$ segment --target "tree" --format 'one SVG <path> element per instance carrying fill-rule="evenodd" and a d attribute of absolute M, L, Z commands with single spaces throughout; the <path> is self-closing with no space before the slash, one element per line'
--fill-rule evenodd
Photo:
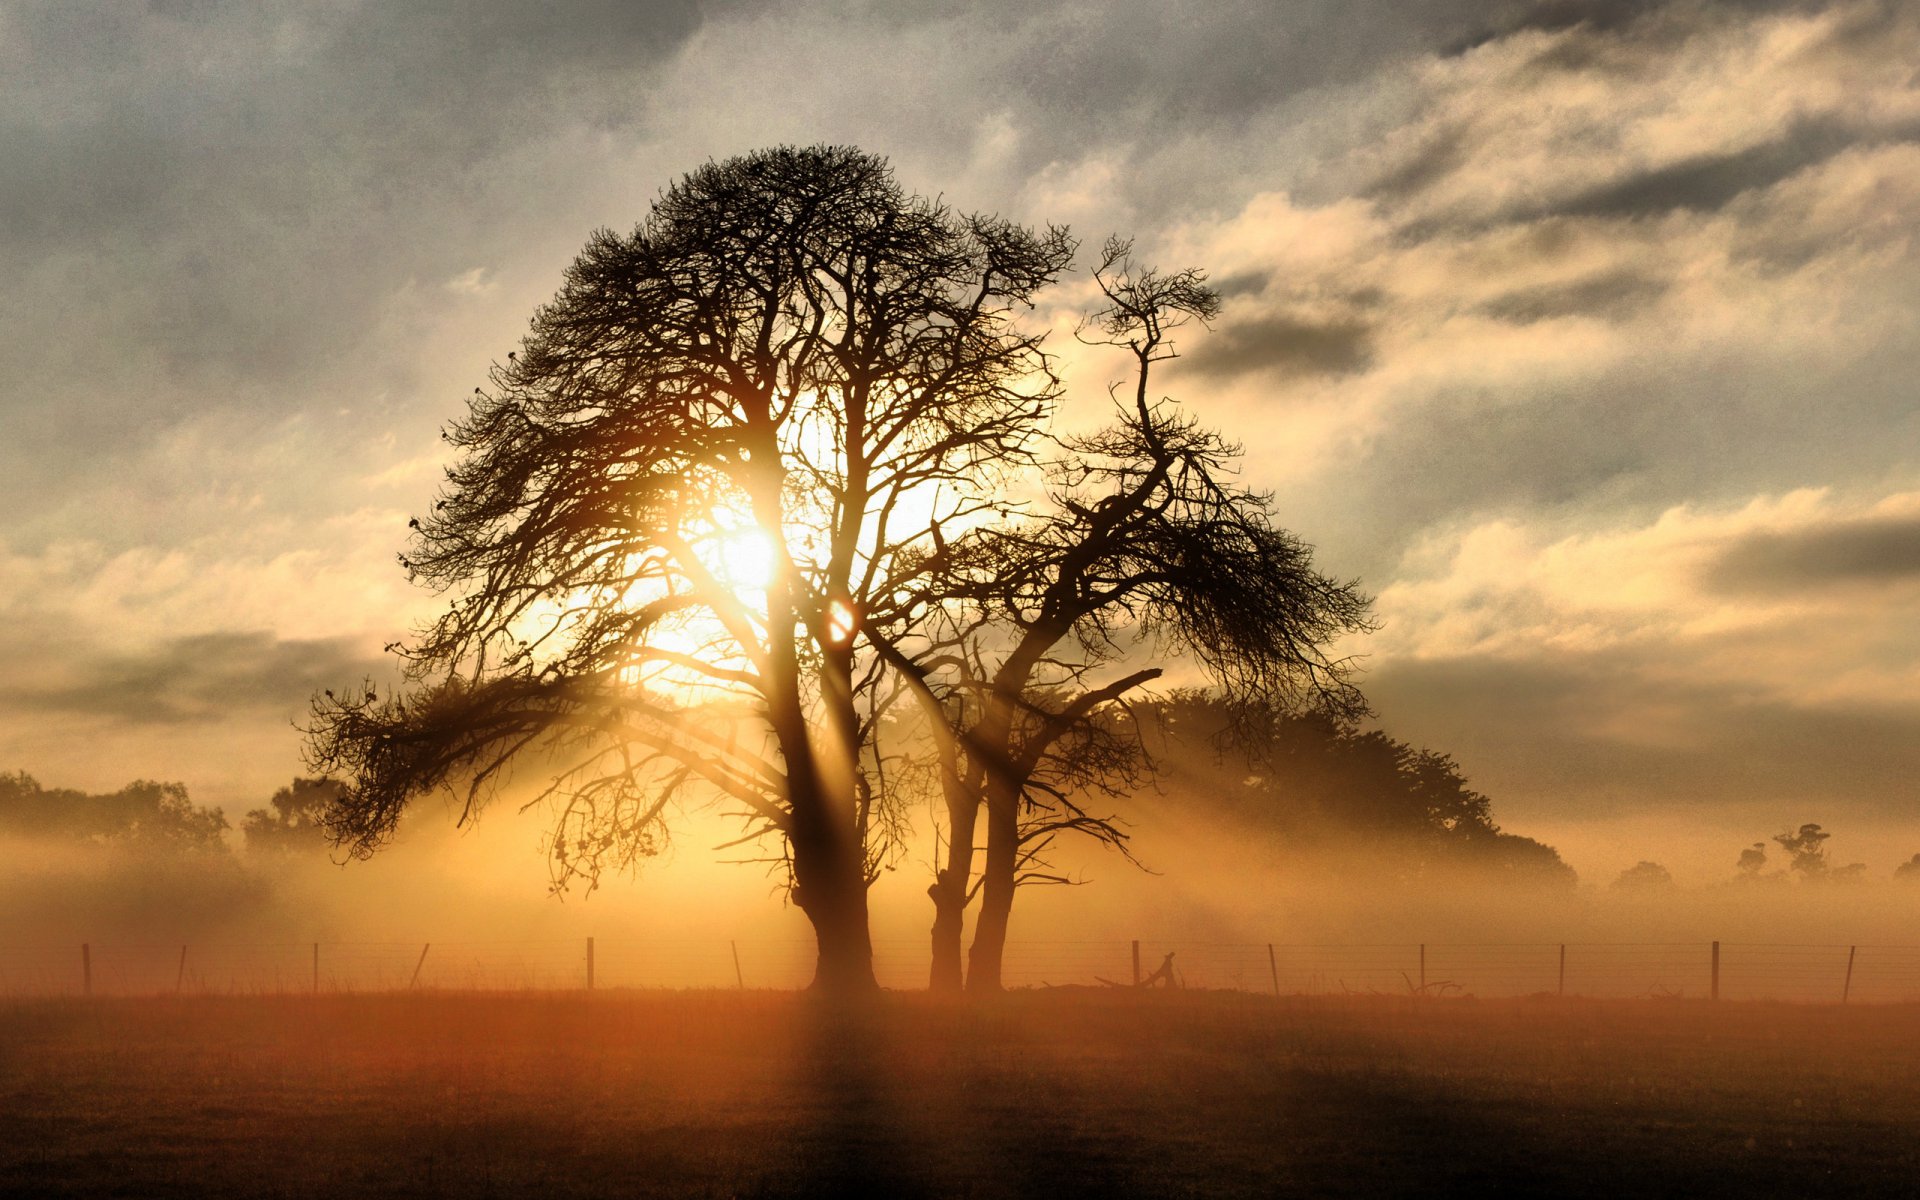
<path fill-rule="evenodd" d="M 1294 711 L 1283 705 L 1237 702 L 1220 694 L 1189 689 L 1137 706 L 1136 723 L 1149 734 L 1166 788 L 1161 804 L 1177 806 L 1185 820 L 1225 820 L 1238 828 L 1266 832 L 1300 859 L 1323 857 L 1374 878 L 1414 883 L 1463 871 L 1530 886 L 1572 887 L 1577 876 L 1550 845 L 1503 830 L 1494 817 L 1492 798 L 1474 788 L 1450 754 L 1413 746 L 1378 729 L 1362 729 L 1357 720 L 1321 711 Z"/>
<path fill-rule="evenodd" d="M 249 810 L 240 826 L 249 852 L 284 852 L 307 851 L 326 845 L 324 819 L 327 809 L 341 796 L 342 786 L 332 779 L 296 777 L 289 786 L 278 789 L 270 799 L 268 808 Z"/>
<path fill-rule="evenodd" d="M 1152 367 L 1174 355 L 1169 335 L 1183 324 L 1215 317 L 1220 302 L 1198 271 L 1163 273 L 1133 265 L 1130 242 L 1109 238 L 1093 277 L 1106 303 L 1081 325 L 1082 339 L 1126 350 L 1133 374 L 1110 425 L 1092 434 L 1062 439 L 1047 467 L 1044 505 L 1015 519 L 980 527 L 944 551 L 908 643 L 881 643 L 881 652 L 908 682 L 941 740 L 937 754 L 947 829 L 943 860 L 929 893 L 934 902 L 932 987 L 961 987 L 960 946 L 965 910 L 977 895 L 982 903 L 965 975 L 968 989 L 997 990 L 1014 895 L 1021 883 L 1066 881 L 1046 867 L 1044 852 L 1061 833 L 1079 833 L 1124 849 L 1126 838 L 1116 820 L 1087 808 L 1088 796 L 1115 795 L 1138 783 L 1151 766 L 1136 737 L 1106 714 L 1162 673 L 1131 660 L 1141 647 L 1192 656 L 1230 695 L 1249 700 L 1314 704 L 1347 714 L 1364 708 L 1345 662 L 1326 649 L 1337 637 L 1369 628 L 1365 596 L 1313 570 L 1310 548 L 1273 522 L 1268 498 L 1230 481 L 1239 448 L 1149 392 Z M 974 876 L 980 815 L 987 822 L 984 861 Z"/>
<path fill-rule="evenodd" d="M 1610 886 L 1611 891 L 1632 895 L 1642 895 L 1668 892 L 1673 889 L 1674 882 L 1670 873 L 1663 865 L 1649 861 L 1642 861 L 1623 871 Z"/>
<path fill-rule="evenodd" d="M 1789 868 L 1805 879 L 1823 878 L 1829 868 L 1824 843 L 1832 836 L 1817 823 L 1807 823 L 1794 830 L 1785 831 L 1773 837 L 1773 841 L 1781 846 L 1790 855 Z"/>
<path fill-rule="evenodd" d="M 1765 842 L 1758 842 L 1741 851 L 1737 863 L 1741 879 L 1756 880 L 1760 878 L 1767 862 Z"/>
<path fill-rule="evenodd" d="M 71 789 L 46 789 L 27 773 L 0 773 L 0 831 L 26 836 L 48 836 L 145 851 L 227 854 L 224 833 L 230 827 L 221 809 L 193 805 L 183 784 L 138 780 L 113 793 L 90 794 Z"/>
<path fill-rule="evenodd" d="M 1893 874 L 1893 879 L 1904 882 L 1920 882 L 1920 853 L 1916 853 L 1908 861 L 1897 866 Z"/>
<path fill-rule="evenodd" d="M 369 689 L 315 699 L 308 765 L 346 783 L 324 818 L 332 835 L 359 855 L 373 851 L 414 797 L 449 784 L 464 794 L 463 820 L 489 801 L 515 762 L 550 763 L 555 883 L 588 882 L 658 849 L 679 798 L 719 797 L 739 807 L 751 836 L 775 835 L 792 897 L 817 934 L 816 986 L 847 990 L 873 987 L 866 898 L 897 818 L 876 731 L 896 692 L 870 647 L 899 639 L 948 531 L 998 512 L 1000 476 L 1027 463 L 1058 388 L 1038 339 L 1017 320 L 1074 251 L 1064 230 L 1036 232 L 904 194 L 883 161 L 849 148 L 772 149 L 700 168 L 666 191 L 633 234 L 595 233 L 526 338 L 445 435 L 461 457 L 402 562 L 416 577 L 450 596 L 445 614 L 402 648 L 407 684 L 385 697 Z"/>

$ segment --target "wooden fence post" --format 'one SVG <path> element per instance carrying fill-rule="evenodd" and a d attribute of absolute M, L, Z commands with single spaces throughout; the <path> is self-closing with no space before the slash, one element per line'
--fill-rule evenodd
<path fill-rule="evenodd" d="M 1711 943 L 1711 968 L 1710 999 L 1718 1001 L 1720 997 L 1720 942 L 1716 940 Z"/>
<path fill-rule="evenodd" d="M 1842 1005 L 1846 1004 L 1849 1000 L 1851 980 L 1858 945 L 1850 946 L 1847 964 L 1845 982 L 1843 986 Z"/>
<path fill-rule="evenodd" d="M 1140 966 L 1140 942 L 1136 939 L 1131 942 L 1132 964 L 1132 978 L 1134 987 L 1138 987 L 1141 979 Z"/>
<path fill-rule="evenodd" d="M 737 941 L 730 940 L 730 946 L 736 973 L 737 990 L 744 990 L 744 981 L 737 946 Z"/>
<path fill-rule="evenodd" d="M 1273 944 L 1268 944 L 1267 948 L 1269 955 L 1270 969 L 1274 994 L 1278 996 L 1280 992 L 1280 986 L 1277 971 L 1277 960 Z"/>
<path fill-rule="evenodd" d="M 595 954 L 595 938 L 589 935 L 586 939 L 586 989 L 590 991 L 595 988 L 595 971 L 596 967 Z"/>
<path fill-rule="evenodd" d="M 92 993 L 92 977 L 90 943 L 83 943 L 81 947 L 83 974 L 83 994 L 90 997 Z"/>
<path fill-rule="evenodd" d="M 416 985 L 422 968 L 430 947 L 430 942 L 423 945 L 423 949 L 419 959 L 416 963 L 416 966 L 409 984 L 410 989 Z"/>
<path fill-rule="evenodd" d="M 1556 994 L 1558 996 L 1564 996 L 1566 966 L 1566 944 L 1559 944 L 1558 980 Z"/>

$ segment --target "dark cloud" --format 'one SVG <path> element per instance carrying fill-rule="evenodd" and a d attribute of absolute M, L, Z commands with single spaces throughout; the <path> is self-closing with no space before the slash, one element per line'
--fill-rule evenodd
<path fill-rule="evenodd" d="M 1382 665 L 1366 684 L 1385 725 L 1399 736 L 1452 750 L 1470 776 L 1502 804 L 1525 798 L 1530 808 L 1591 817 L 1678 812 L 1692 814 L 1778 804 L 1820 805 L 1820 812 L 1898 816 L 1910 812 L 1915 745 L 1920 745 L 1920 707 L 1802 707 L 1756 695 L 1747 686 L 1686 681 L 1685 666 L 1666 652 L 1615 650 L 1587 655 L 1399 660 Z"/>
<path fill-rule="evenodd" d="M 1789 592 L 1849 583 L 1888 583 L 1920 579 L 1920 518 L 1902 517 L 1849 521 L 1788 533 L 1754 533 L 1734 542 L 1704 571 L 1703 583 L 1710 588 L 1723 593 Z"/>
<path fill-rule="evenodd" d="M 1468 35 L 1444 46 L 1443 55 L 1455 57 L 1493 41 L 1527 32 L 1553 33 L 1581 27 L 1601 33 L 1622 31 L 1646 17 L 1685 6 L 1698 12 L 1749 15 L 1779 11 L 1805 10 L 1820 7 L 1816 0 L 1709 0 L 1703 3 L 1675 5 L 1674 0 L 1529 0 L 1525 2 L 1483 7 L 1483 23 Z"/>
<path fill-rule="evenodd" d="M 1748 191 L 1775 184 L 1858 145 L 1910 139 L 1920 130 L 1907 129 L 1882 132 L 1855 128 L 1843 122 L 1808 118 L 1791 125 L 1779 139 L 1736 151 L 1698 156 L 1616 180 L 1550 206 L 1556 215 L 1619 218 L 1650 216 L 1678 210 L 1717 210 Z"/>
<path fill-rule="evenodd" d="M 1350 373 L 1363 370 L 1373 361 L 1371 326 L 1357 319 L 1314 320 L 1278 315 L 1235 323 L 1198 342 L 1193 350 L 1181 360 L 1183 370 L 1205 377 L 1222 377 L 1273 371 L 1318 375 Z"/>
<path fill-rule="evenodd" d="M 62 681 L 34 686 L 0 685 L 0 709 L 40 720 L 61 716 L 92 717 L 133 726 L 161 726 L 220 721 L 239 716 L 292 716 L 305 711 L 310 695 L 325 687 L 351 686 L 366 678 L 387 678 L 391 666 L 361 653 L 343 639 L 283 639 L 258 631 L 207 634 L 176 638 L 140 654 L 80 657 L 61 664 Z"/>
<path fill-rule="evenodd" d="M 1481 312 L 1500 320 L 1520 325 L 1564 317 L 1590 316 L 1619 321 L 1631 317 L 1665 294 L 1669 284 L 1629 269 L 1604 273 L 1579 280 L 1513 291 L 1482 305 Z"/>

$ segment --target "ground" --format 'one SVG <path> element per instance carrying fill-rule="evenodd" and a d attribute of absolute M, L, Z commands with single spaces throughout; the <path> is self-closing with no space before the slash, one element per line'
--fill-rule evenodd
<path fill-rule="evenodd" d="M 970 1197 L 1320 1195 L 1791 1196 L 1911 1194 L 1920 1164 L 1920 1009 L 1643 1001 L 1316 998 L 1052 989 L 968 1005 L 890 994 L 856 1011 L 828 1011 L 804 996 L 773 993 L 420 994 L 0 1000 L 0 1184 L 11 1194 L 58 1196 L 500 1197 L 893 1195 Z"/>

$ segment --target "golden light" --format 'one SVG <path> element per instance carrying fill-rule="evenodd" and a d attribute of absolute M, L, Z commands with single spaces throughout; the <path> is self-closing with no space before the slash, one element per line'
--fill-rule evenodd
<path fill-rule="evenodd" d="M 857 628 L 857 617 L 853 606 L 844 599 L 836 598 L 830 602 L 827 611 L 827 639 L 837 645 L 842 645 L 851 640 Z"/>

